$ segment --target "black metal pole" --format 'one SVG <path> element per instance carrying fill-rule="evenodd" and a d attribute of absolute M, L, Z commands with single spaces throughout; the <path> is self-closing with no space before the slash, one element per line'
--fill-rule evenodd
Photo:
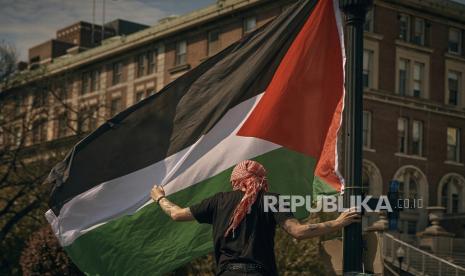
<path fill-rule="evenodd" d="M 346 207 L 350 206 L 350 196 L 360 196 L 362 193 L 361 187 L 362 179 L 362 149 L 363 143 L 362 139 L 363 101 L 363 85 L 362 81 L 363 59 L 363 26 L 367 9 L 372 4 L 372 0 L 339 0 L 340 6 L 345 14 L 346 38 L 347 45 L 346 50 L 347 59 L 346 64 L 346 90 L 345 113 L 345 163 L 344 161 L 345 175 L 344 204 Z M 355 223 L 343 229 L 343 267 L 344 275 L 350 275 L 350 272 L 362 272 L 362 229 L 360 223 Z"/>

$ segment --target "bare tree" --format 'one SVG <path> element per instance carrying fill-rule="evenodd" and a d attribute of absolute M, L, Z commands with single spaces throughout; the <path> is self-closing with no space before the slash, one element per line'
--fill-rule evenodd
<path fill-rule="evenodd" d="M 0 255 L 0 275 L 19 272 L 19 259 L 24 243 L 32 232 L 47 223 L 44 217 L 51 188 L 42 182 L 56 163 L 64 159 L 65 155 L 74 144 L 84 136 L 97 127 L 97 122 L 103 120 L 99 114 L 105 114 L 106 103 L 100 102 L 91 106 L 87 106 L 74 98 L 81 96 L 76 93 L 72 94 L 73 88 L 73 77 L 70 72 L 51 76 L 47 74 L 46 67 L 36 69 L 33 79 L 27 79 L 27 74 L 16 74 L 9 83 L 0 93 L 0 170 L 0 246 L 10 253 Z"/>
<path fill-rule="evenodd" d="M 10 76 L 15 72 L 17 63 L 18 63 L 18 56 L 16 48 L 14 45 L 3 40 L 0 40 L 0 83 L 3 82 Z"/>

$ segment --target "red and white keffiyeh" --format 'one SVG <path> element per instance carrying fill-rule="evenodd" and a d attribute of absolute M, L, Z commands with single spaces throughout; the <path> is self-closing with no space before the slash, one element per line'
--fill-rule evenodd
<path fill-rule="evenodd" d="M 242 190 L 246 192 L 240 202 L 235 209 L 231 217 L 229 226 L 225 233 L 225 238 L 232 231 L 239 225 L 246 215 L 249 209 L 255 203 L 258 193 L 261 191 L 268 191 L 268 184 L 266 178 L 266 170 L 260 163 L 250 160 L 245 160 L 236 165 L 232 172 L 230 180 L 233 188 L 233 190 Z"/>

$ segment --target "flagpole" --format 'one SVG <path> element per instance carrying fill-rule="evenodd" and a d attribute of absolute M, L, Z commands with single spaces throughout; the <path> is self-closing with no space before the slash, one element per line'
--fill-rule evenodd
<path fill-rule="evenodd" d="M 367 8 L 372 4 L 372 0 L 339 0 L 340 6 L 345 15 L 345 32 L 347 40 L 346 55 L 347 55 L 346 72 L 346 89 L 345 112 L 345 160 L 344 164 L 345 172 L 344 205 L 349 206 L 351 196 L 361 195 L 362 169 L 362 149 L 363 89 L 362 77 L 363 63 L 363 25 Z M 344 228 L 343 235 L 343 267 L 344 275 L 351 275 L 351 272 L 362 272 L 362 253 L 363 249 L 362 240 L 362 229 L 360 223 L 356 223 Z"/>

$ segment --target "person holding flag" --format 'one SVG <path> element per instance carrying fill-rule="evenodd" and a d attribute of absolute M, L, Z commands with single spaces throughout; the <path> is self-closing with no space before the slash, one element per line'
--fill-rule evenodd
<path fill-rule="evenodd" d="M 217 275 L 268 275 L 272 276 L 277 275 L 277 271 L 274 253 L 274 238 L 276 225 L 280 226 L 289 234 L 298 240 L 324 235 L 338 230 L 352 223 L 360 220 L 359 214 L 353 209 L 349 209 L 334 220 L 316 224 L 304 223 L 299 222 L 291 212 L 280 212 L 279 207 L 277 212 L 264 212 L 264 195 L 269 195 L 265 169 L 260 163 L 250 160 L 245 160 L 236 165 L 232 172 L 230 180 L 233 190 L 229 192 L 220 192 L 206 199 L 199 203 L 183 209 L 166 198 L 163 188 L 156 184 L 151 192 L 151 197 L 173 221 L 190 221 L 195 220 L 200 223 L 211 224 L 213 228 L 214 254 L 217 267 Z"/>

